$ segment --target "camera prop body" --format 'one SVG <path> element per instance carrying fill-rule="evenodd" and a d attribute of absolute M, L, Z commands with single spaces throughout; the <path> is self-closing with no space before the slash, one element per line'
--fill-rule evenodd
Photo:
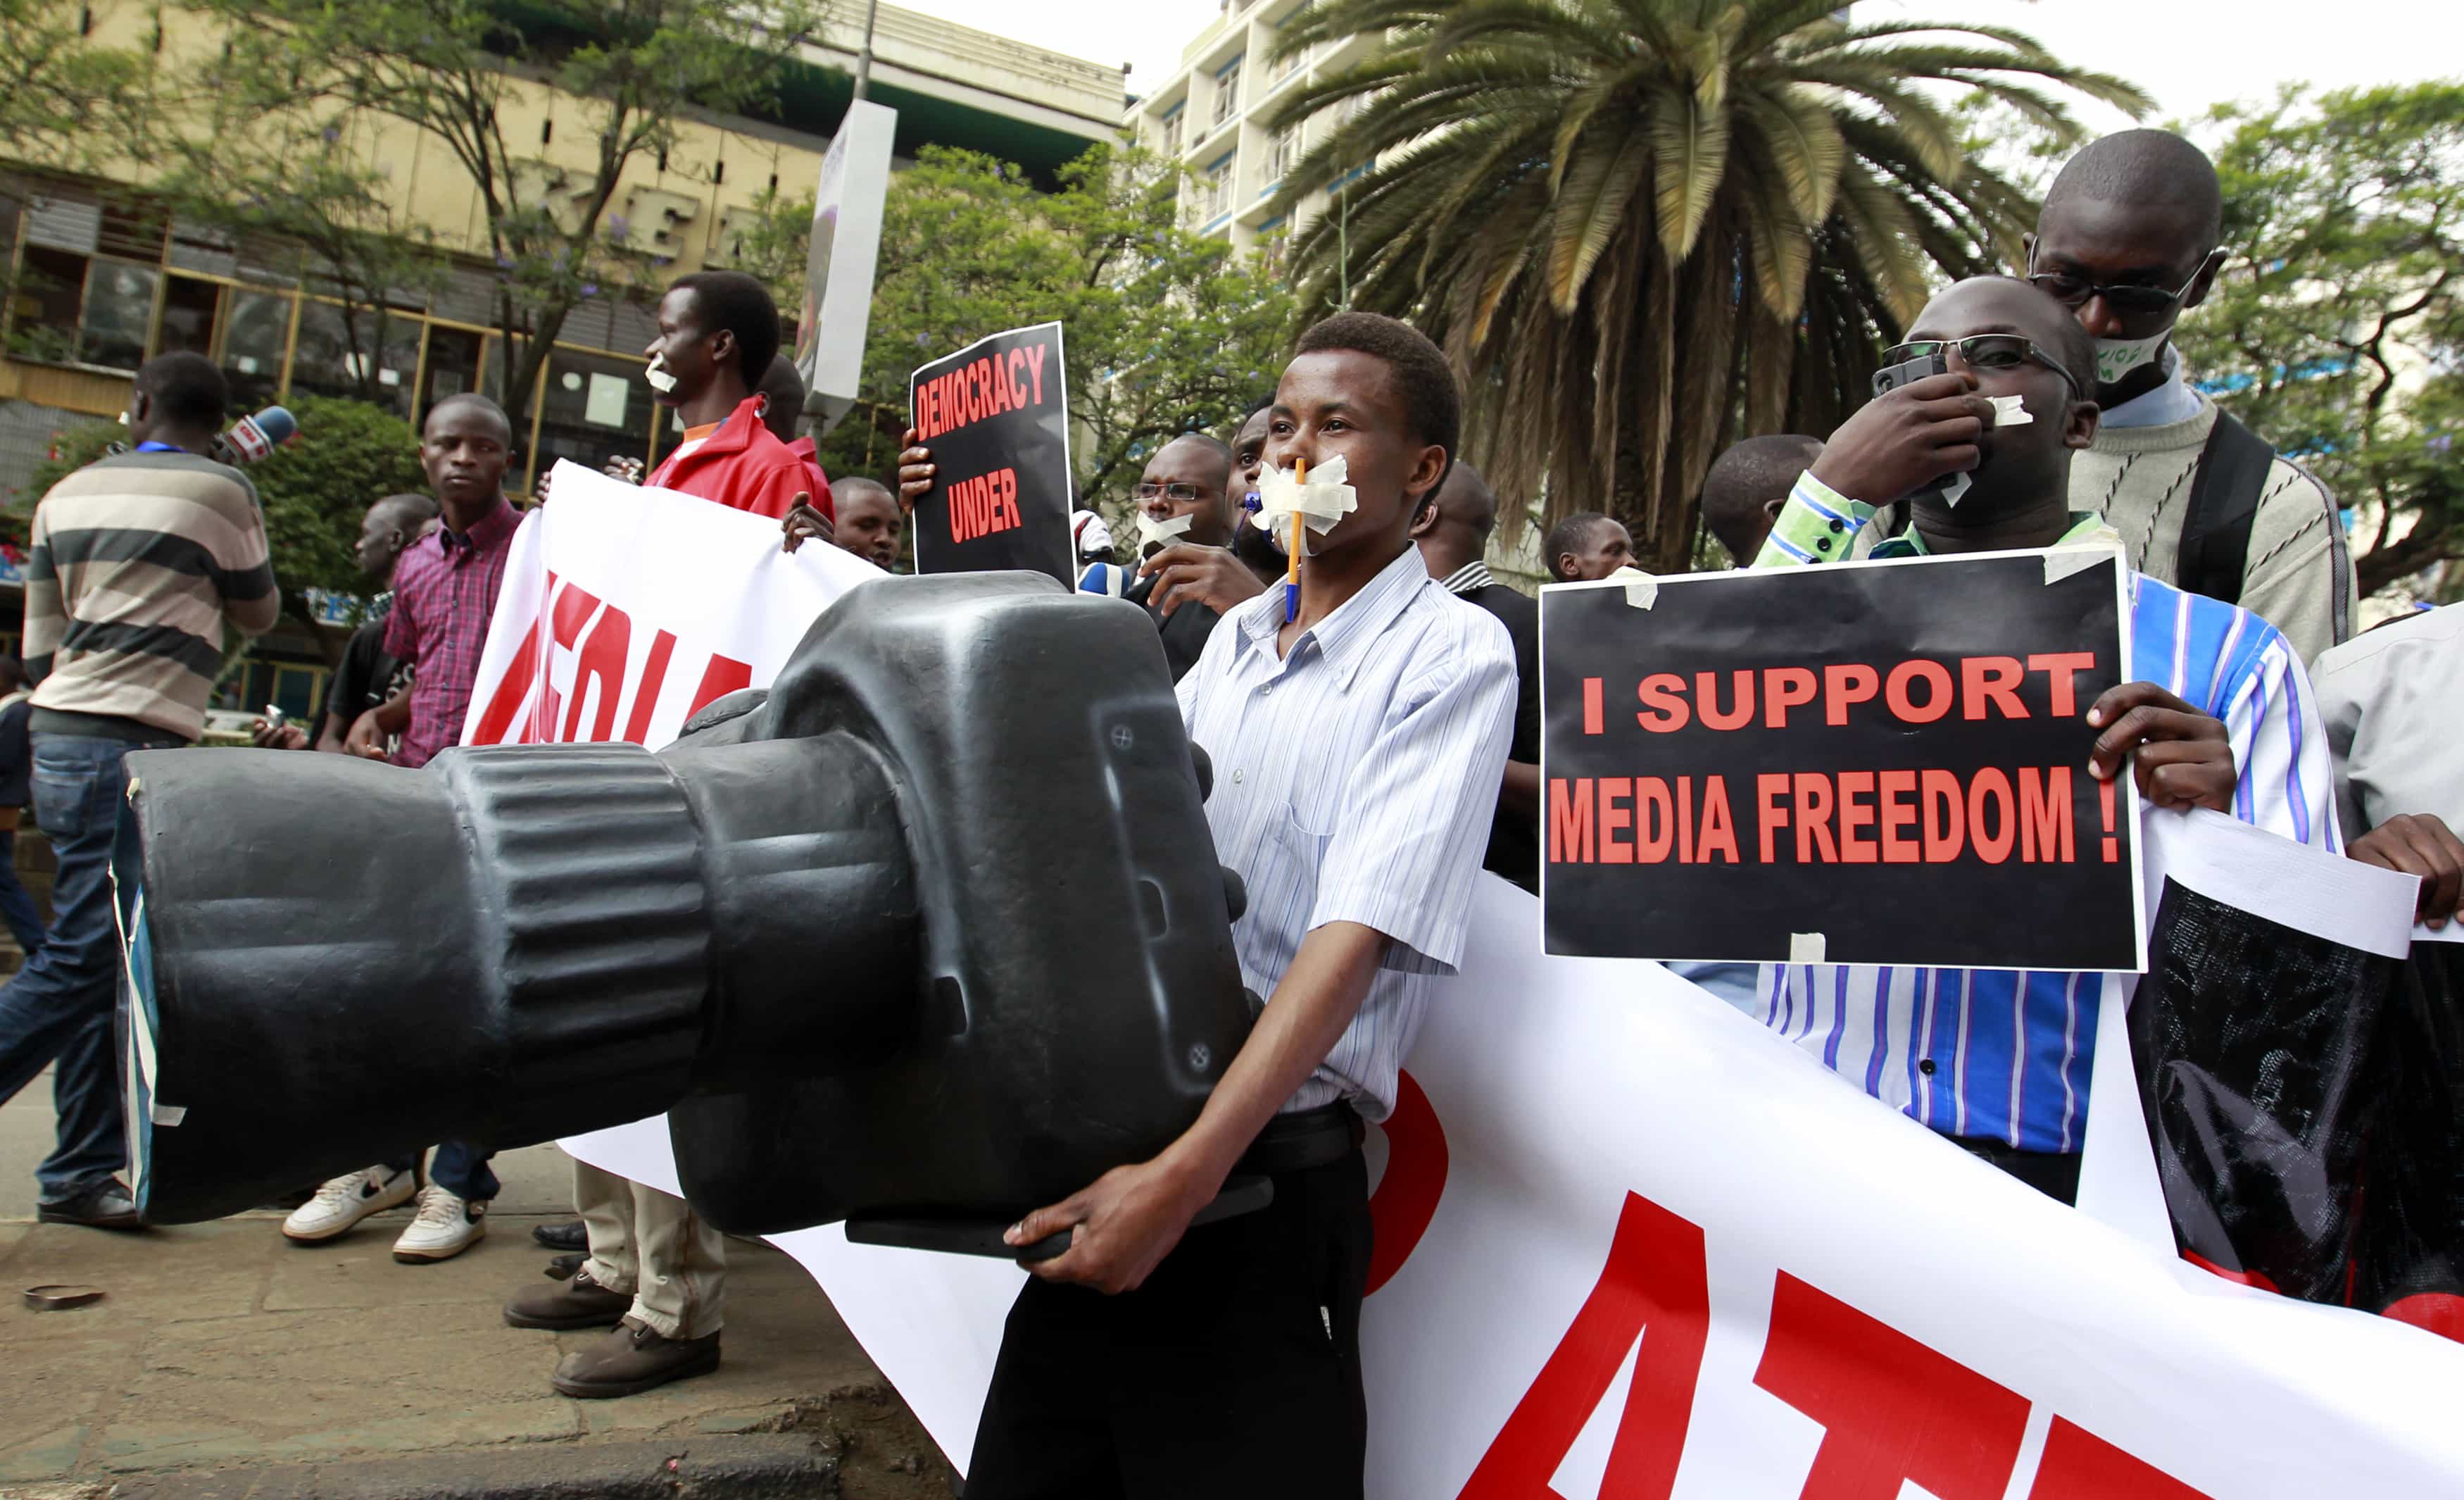
<path fill-rule="evenodd" d="M 1201 781 L 1152 625 L 1140 611 L 1018 573 L 885 580 L 853 591 L 819 619 L 768 693 L 713 704 L 664 752 L 605 743 L 449 750 L 418 772 L 331 755 L 233 750 L 133 754 L 119 878 L 129 971 L 127 1032 L 133 1174 L 141 1211 L 157 1224 L 217 1218 L 304 1183 L 451 1138 L 506 1148 L 667 1113 L 682 1183 L 697 1208 L 729 1232 L 772 1232 L 858 1216 L 927 1223 L 1005 1221 L 1160 1149 L 1190 1124 L 1245 1036 L 1253 1014 L 1229 941 L 1239 883 L 1214 863 Z"/>

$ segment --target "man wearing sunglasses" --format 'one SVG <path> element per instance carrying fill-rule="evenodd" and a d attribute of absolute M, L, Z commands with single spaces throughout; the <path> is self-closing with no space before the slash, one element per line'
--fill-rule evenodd
<path fill-rule="evenodd" d="M 1947 370 L 1892 384 L 1834 433 L 1785 506 L 1756 565 L 1801 565 L 1837 560 L 1880 503 L 1907 499 L 1913 515 L 1908 531 L 1874 545 L 1875 559 L 2117 543 L 2114 528 L 2073 504 L 2072 462 L 2096 440 L 2094 351 L 2086 333 L 2054 298 L 2013 277 L 1980 277 L 1955 284 L 1929 303 L 1884 368 L 1941 359 Z M 2097 1021 L 2093 975 L 1815 965 L 1766 966 L 1755 1014 L 1875 1095 L 2020 1179 L 2067 1202 L 2075 1197 Z M 2303 668 L 2282 634 L 2246 610 L 2132 575 L 2132 680 L 2101 695 L 2086 716 L 2103 733 L 2091 749 L 2090 773 L 2102 780 L 2129 773 L 2156 807 L 2207 806 L 2333 852 L 2340 845 L 2325 735 Z"/>
<path fill-rule="evenodd" d="M 2326 488 L 2189 385 L 2171 337 L 2181 314 L 2204 301 L 2222 265 L 2220 188 L 2212 165 L 2194 145 L 2168 132 L 2141 129 L 2102 138 L 2075 154 L 2050 188 L 2035 233 L 2028 237 L 2027 276 L 2070 310 L 2096 342 L 2097 376 L 2093 396 L 2103 412 L 2096 441 L 2072 466 L 2073 503 L 2100 514 L 2121 533 L 2135 567 L 2192 592 L 2245 606 L 2281 629 L 2306 661 L 2349 636 L 2357 588 L 2343 527 Z"/>

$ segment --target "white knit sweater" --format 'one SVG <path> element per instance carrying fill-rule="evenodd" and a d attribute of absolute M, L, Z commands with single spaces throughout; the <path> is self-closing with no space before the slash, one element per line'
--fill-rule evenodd
<path fill-rule="evenodd" d="M 2253 523 L 2240 604 L 2276 626 L 2306 662 L 2348 634 L 2356 600 L 2353 571 L 2334 500 L 2324 486 L 2304 469 L 2279 455 L 2273 465 Z M 2075 509 L 2097 511 L 2121 534 L 2135 569 L 2175 584 L 2182 526 L 2192 480 L 2218 410 L 2211 399 L 2199 392 L 2196 416 L 2166 426 L 2101 430 L 2093 448 L 2073 457 L 2070 498 Z"/>

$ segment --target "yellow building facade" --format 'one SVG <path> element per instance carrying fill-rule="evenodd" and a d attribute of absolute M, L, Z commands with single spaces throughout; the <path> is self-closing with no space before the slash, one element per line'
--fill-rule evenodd
<path fill-rule="evenodd" d="M 0 366 L 0 495 L 22 506 L 24 479 L 66 429 L 121 413 L 136 365 L 169 349 L 194 349 L 223 365 L 238 403 L 251 408 L 299 392 L 358 395 L 363 384 L 341 301 L 319 296 L 297 248 L 219 236 L 145 198 L 146 167 L 130 163 L 97 178 L 17 172 L 17 192 L 0 198 L 0 235 L 16 270 Z M 841 3 L 793 70 L 777 119 L 694 118 L 677 121 L 673 147 L 628 165 L 601 222 L 661 261 L 659 278 L 734 264 L 737 245 L 765 193 L 808 194 L 850 90 L 864 7 Z M 937 143 L 992 152 L 1042 175 L 1119 128 L 1125 73 L 883 5 L 876 21 L 871 98 L 900 110 L 899 155 Z M 478 188 L 440 141 L 398 121 L 363 115 L 345 145 L 392 186 L 403 220 L 426 228 L 455 261 L 442 289 L 393 298 L 381 348 L 364 315 L 360 332 L 380 401 L 408 419 L 455 390 L 502 387 L 503 355 L 494 325 L 495 272 Z M 569 316 L 528 410 L 514 413 L 524 455 L 519 489 L 560 457 L 599 464 L 615 455 L 654 456 L 662 441 L 640 372 L 653 328 L 648 297 L 611 286 Z M 592 107 L 538 81 L 511 79 L 502 131 L 524 160 L 517 191 L 525 203 L 587 193 L 595 165 Z M 221 48 L 209 24 L 181 11 L 123 0 L 85 7 L 95 41 L 154 55 L 174 71 Z"/>

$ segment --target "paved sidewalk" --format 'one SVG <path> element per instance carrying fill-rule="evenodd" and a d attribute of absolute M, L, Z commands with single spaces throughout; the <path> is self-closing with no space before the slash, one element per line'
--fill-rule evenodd
<path fill-rule="evenodd" d="M 949 1470 L 806 1273 L 769 1246 L 733 1242 L 725 1360 L 716 1374 L 620 1401 L 573 1401 L 553 1393 L 547 1377 L 563 1352 L 594 1336 L 506 1328 L 497 1311 L 508 1294 L 539 1278 L 548 1256 L 529 1240 L 532 1224 L 566 1215 L 565 1159 L 550 1146 L 508 1154 L 497 1164 L 507 1183 L 484 1243 L 451 1262 L 419 1268 L 393 1263 L 389 1246 L 407 1211 L 380 1215 L 340 1241 L 303 1249 L 282 1240 L 271 1212 L 126 1236 L 32 1223 L 32 1167 L 50 1142 L 50 1080 L 42 1079 L 0 1114 L 0 1495 L 96 1493 L 115 1483 L 121 1497 L 432 1494 L 517 1496 L 651 1492 L 675 1495 L 841 1494 L 862 1500 L 947 1500 Z M 100 1285 L 107 1298 L 90 1309 L 37 1313 L 22 1306 L 25 1287 L 60 1281 Z"/>

